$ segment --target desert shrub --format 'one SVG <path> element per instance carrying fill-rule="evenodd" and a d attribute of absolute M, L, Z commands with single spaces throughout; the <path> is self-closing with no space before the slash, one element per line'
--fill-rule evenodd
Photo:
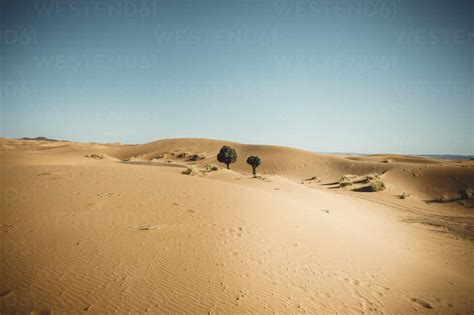
<path fill-rule="evenodd" d="M 386 187 L 384 183 L 384 182 L 377 180 L 373 181 L 367 187 L 368 191 L 372 192 L 376 192 L 384 190 Z"/>
<path fill-rule="evenodd" d="M 434 201 L 437 202 L 441 202 L 439 203 L 446 202 L 450 199 L 445 195 L 437 195 L 434 197 Z"/>
<path fill-rule="evenodd" d="M 460 191 L 460 194 L 461 198 L 466 199 L 473 199 L 474 197 L 474 191 L 471 189 L 464 189 Z"/>
<path fill-rule="evenodd" d="M 191 161 L 196 161 L 204 159 L 207 156 L 203 153 L 198 153 L 200 154 L 192 154 L 189 159 Z"/>
<path fill-rule="evenodd" d="M 403 192 L 400 196 L 400 199 L 405 199 L 411 196 L 409 195 L 411 194 Z"/>
<path fill-rule="evenodd" d="M 221 163 L 226 164 L 228 170 L 230 167 L 228 166 L 232 163 L 235 163 L 237 160 L 237 155 L 235 149 L 234 149 L 229 146 L 223 146 L 220 150 L 220 151 L 217 155 L 217 160 Z"/>
<path fill-rule="evenodd" d="M 356 178 L 357 178 L 357 175 L 344 175 L 340 177 L 339 181 L 351 181 Z"/>
<path fill-rule="evenodd" d="M 186 152 L 178 152 L 174 155 L 178 158 L 184 158 L 192 155 L 190 154 L 192 153 Z"/>
<path fill-rule="evenodd" d="M 384 160 L 383 163 L 392 163 L 392 159 L 388 158 Z"/>
<path fill-rule="evenodd" d="M 354 184 L 350 181 L 341 181 L 343 182 L 339 182 L 339 187 L 344 187 L 351 186 Z"/>
<path fill-rule="evenodd" d="M 186 175 L 192 175 L 190 176 L 196 175 L 200 174 L 199 173 L 198 169 L 194 166 L 193 165 L 189 166 L 184 170 L 180 173 Z"/>
<path fill-rule="evenodd" d="M 339 187 L 343 187 L 352 186 L 353 184 L 352 180 L 358 176 L 352 175 L 344 175 L 340 177 L 339 182 Z"/>
<path fill-rule="evenodd" d="M 191 175 L 193 171 L 191 167 L 189 167 L 187 168 L 180 173 L 186 175 Z"/>
<path fill-rule="evenodd" d="M 84 156 L 86 157 L 96 159 L 104 159 L 105 157 L 105 155 L 101 154 L 88 154 Z"/>
<path fill-rule="evenodd" d="M 379 179 L 380 177 L 381 176 L 377 173 L 375 173 L 367 175 L 367 179 L 368 181 L 375 180 Z"/>
<path fill-rule="evenodd" d="M 208 164 L 204 167 L 207 169 L 205 170 L 209 172 L 213 171 L 217 171 L 219 170 L 219 166 L 212 164 Z"/>
<path fill-rule="evenodd" d="M 256 169 L 261 163 L 261 161 L 259 157 L 257 156 L 249 156 L 246 162 L 252 167 L 253 175 L 256 176 Z"/>

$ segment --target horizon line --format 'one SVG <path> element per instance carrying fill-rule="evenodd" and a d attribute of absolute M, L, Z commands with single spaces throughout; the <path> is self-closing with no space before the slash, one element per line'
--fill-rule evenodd
<path fill-rule="evenodd" d="M 389 155 L 412 156 L 425 156 L 438 157 L 442 156 L 447 157 L 451 156 L 454 157 L 463 157 L 474 158 L 474 153 L 470 154 L 448 153 L 411 153 L 389 152 L 355 152 L 333 151 L 316 151 L 298 147 L 284 145 L 255 143 L 246 143 L 229 140 L 197 137 L 179 137 L 161 138 L 154 140 L 141 143 L 127 143 L 119 141 L 111 142 L 83 141 L 59 139 L 43 136 L 31 137 L 26 136 L 22 137 L 1 137 L 5 139 L 23 140 L 30 141 L 34 140 L 39 141 L 56 141 L 67 142 L 86 143 L 109 144 L 118 143 L 122 145 L 142 145 L 156 141 L 167 140 L 192 139 L 201 140 L 208 140 L 228 142 L 232 142 L 245 145 L 253 145 L 276 146 L 297 149 L 310 152 L 323 154 L 346 155 L 368 156 L 373 155 Z M 42 138 L 44 139 L 37 139 Z"/>

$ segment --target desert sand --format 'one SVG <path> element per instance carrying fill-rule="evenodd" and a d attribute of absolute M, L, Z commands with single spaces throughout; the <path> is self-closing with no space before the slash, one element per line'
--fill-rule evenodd
<path fill-rule="evenodd" d="M 208 139 L 169 139 L 138 145 L 83 143 L 59 141 L 0 139 L 1 199 L 1 238 L 0 313 L 13 313 L 213 313 L 410 314 L 468 314 L 474 312 L 474 203 L 470 194 L 474 186 L 474 161 L 453 161 L 393 155 L 345 156 L 318 154 L 291 148 L 262 145 L 248 145 Z M 216 155 L 223 144 L 235 147 L 239 159 L 228 171 L 222 163 L 219 170 L 209 170 L 208 164 L 218 165 Z M 262 161 L 255 178 L 245 160 L 248 155 L 258 155 Z M 387 186 L 383 191 L 367 192 L 368 176 L 375 177 Z M 353 184 L 340 188 L 339 181 L 344 174 Z M 191 176 L 181 173 L 192 166 Z"/>

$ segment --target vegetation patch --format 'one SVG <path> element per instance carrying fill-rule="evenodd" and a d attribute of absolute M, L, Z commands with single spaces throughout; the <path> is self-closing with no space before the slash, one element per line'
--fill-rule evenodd
<path fill-rule="evenodd" d="M 126 162 L 138 161 L 141 160 L 137 157 L 129 157 L 124 159 L 121 161 Z"/>
<path fill-rule="evenodd" d="M 193 165 L 189 166 L 184 170 L 180 174 L 193 176 L 196 175 L 200 175 L 200 173 L 198 169 L 194 166 Z"/>
<path fill-rule="evenodd" d="M 375 180 L 370 183 L 368 187 L 368 191 L 372 192 L 376 192 L 384 190 L 386 188 L 385 183 L 379 180 Z"/>
<path fill-rule="evenodd" d="M 184 158 L 188 157 L 192 155 L 190 152 L 173 152 L 173 155 L 177 156 L 175 157 L 178 158 Z"/>
<path fill-rule="evenodd" d="M 348 180 L 352 181 L 353 179 L 357 178 L 357 175 L 344 175 L 342 176 L 341 176 L 339 180 L 342 181 Z"/>
<path fill-rule="evenodd" d="M 201 160 L 206 158 L 206 154 L 204 153 L 200 153 L 198 154 L 193 154 L 189 157 L 189 161 L 196 161 Z"/>
<path fill-rule="evenodd" d="M 350 181 L 343 181 L 339 182 L 339 187 L 343 188 L 346 187 L 351 186 L 354 184 Z"/>
<path fill-rule="evenodd" d="M 471 189 L 461 189 L 463 190 L 459 190 L 458 195 L 449 197 L 447 194 L 443 194 L 437 195 L 431 200 L 425 201 L 428 203 L 446 203 L 459 201 L 462 204 L 468 204 L 464 201 L 474 199 L 474 191 Z"/>
<path fill-rule="evenodd" d="M 387 188 L 386 187 L 385 183 L 379 180 L 375 180 L 370 182 L 369 185 L 355 189 L 352 191 L 363 192 L 377 192 L 382 191 Z"/>
<path fill-rule="evenodd" d="M 380 177 L 381 176 L 377 173 L 372 173 L 374 174 L 370 174 L 366 176 L 365 182 L 368 183 L 374 180 L 378 180 Z"/>
<path fill-rule="evenodd" d="M 400 195 L 400 199 L 408 199 L 406 198 L 410 197 L 410 195 L 411 194 L 404 192 Z"/>
<path fill-rule="evenodd" d="M 88 158 L 99 159 L 104 159 L 107 157 L 103 154 L 88 154 L 84 156 Z"/>
<path fill-rule="evenodd" d="M 459 192 L 462 199 L 473 199 L 474 197 L 474 190 L 472 189 L 463 189 Z"/>
<path fill-rule="evenodd" d="M 340 177 L 339 182 L 339 187 L 343 188 L 344 187 L 352 186 L 353 184 L 353 180 L 358 177 L 355 175 L 344 175 Z"/>
<path fill-rule="evenodd" d="M 219 166 L 212 164 L 207 164 L 205 167 L 205 168 L 207 172 L 217 171 L 221 168 Z"/>
<path fill-rule="evenodd" d="M 442 194 L 443 195 L 437 195 L 435 196 L 433 201 L 435 202 L 442 203 L 449 202 L 450 200 L 447 196 Z"/>

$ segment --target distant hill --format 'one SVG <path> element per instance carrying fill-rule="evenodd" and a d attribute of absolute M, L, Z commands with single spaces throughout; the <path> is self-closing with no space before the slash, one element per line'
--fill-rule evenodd
<path fill-rule="evenodd" d="M 65 142 L 69 142 L 66 140 L 62 140 L 52 139 L 45 137 L 40 136 L 40 137 L 33 138 L 25 137 L 21 138 L 21 140 L 26 140 L 43 141 L 51 141 L 58 142 L 58 141 Z"/>

